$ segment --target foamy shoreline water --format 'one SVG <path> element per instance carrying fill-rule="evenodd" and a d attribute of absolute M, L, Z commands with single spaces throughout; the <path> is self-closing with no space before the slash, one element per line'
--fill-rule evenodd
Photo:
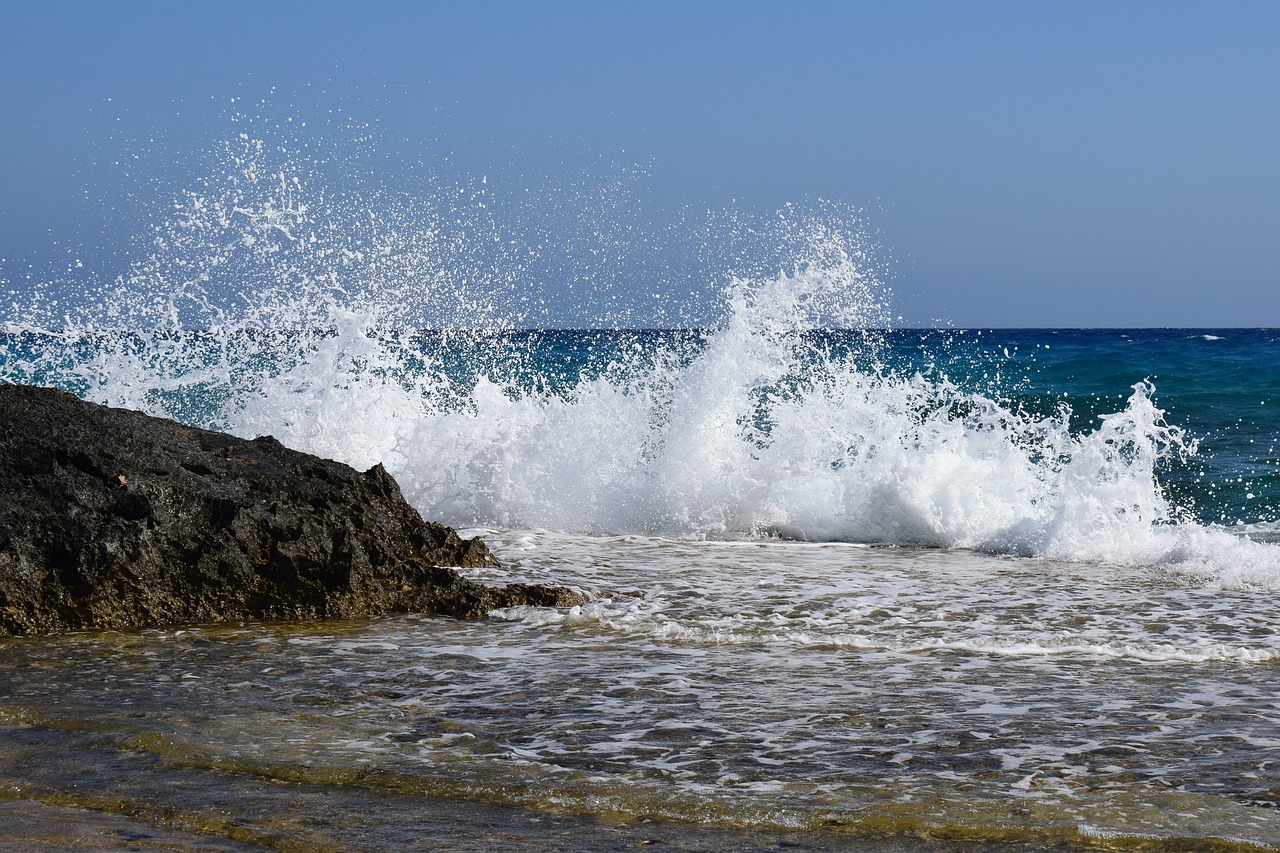
<path fill-rule="evenodd" d="M 619 333 L 593 337 L 544 335 L 523 351 L 496 353 L 518 368 L 511 379 L 492 379 L 485 349 L 472 353 L 471 379 L 432 374 L 430 352 L 402 347 L 356 322 L 343 333 L 211 339 L 235 358 L 210 357 L 209 338 L 125 336 L 44 340 L 7 369 L 38 369 L 149 409 L 231 421 L 240 433 L 276 432 L 293 445 L 363 465 L 384 460 L 422 512 L 486 536 L 508 566 L 485 580 L 544 580 L 600 591 L 598 600 L 573 610 L 515 609 L 484 625 L 397 619 L 363 625 L 268 626 L 74 638 L 9 646 L 8 739 L 87 724 L 108 740 L 100 761 L 123 749 L 204 774 L 317 786 L 360 802 L 367 789 L 442 798 L 499 806 L 501 833 L 545 813 L 573 815 L 567 832 L 591 849 L 600 820 L 639 832 L 652 820 L 692 846 L 709 835 L 748 845 L 763 837 L 819 847 L 974 837 L 1008 851 L 1051 838 L 1065 849 L 1140 848 L 1152 840 L 1266 851 L 1277 834 L 1275 743 L 1275 553 L 1265 520 L 1228 528 L 1193 516 L 1234 511 L 1243 491 L 1273 505 L 1271 464 L 1198 456 L 1184 427 L 1170 424 L 1145 381 L 1114 402 L 1096 399 L 1094 426 L 1065 410 L 1039 416 L 1045 398 L 1000 401 L 941 378 L 866 371 L 862 359 L 884 342 L 744 329 L 670 354 L 664 337 Z M 275 825 L 293 842 L 313 835 L 308 815 L 270 797 L 242 814 L 248 838 Z M 373 849 L 401 849 L 412 811 L 383 813 L 392 835 L 365 843 Z M 519 384 L 561 362 L 570 363 L 554 384 Z M 320 838 L 350 838 L 349 818 L 335 816 Z M 835 341 L 851 349 L 826 361 L 811 361 Z M 583 356 L 597 359 L 595 372 L 573 367 Z M 196 814 L 220 807 L 197 797 Z"/>
<path fill-rule="evenodd" d="M 254 833 L 336 849 L 355 841 L 372 850 L 417 849 L 415 832 L 440 831 L 455 850 L 495 836 L 534 846 L 548 828 L 588 850 L 656 839 L 675 846 L 725 845 L 747 849 L 947 849 L 947 839 L 982 839 L 995 850 L 1026 850 L 1049 839 L 1064 849 L 1140 849 L 1153 839 L 1217 839 L 1224 849 L 1270 850 L 1277 831 L 1269 756 L 1280 711 L 1274 665 L 1210 651 L 1220 646 L 1275 651 L 1267 595 L 1171 585 L 1157 573 L 943 551 L 776 542 L 705 543 L 490 530 L 488 535 L 507 568 L 486 571 L 488 580 L 557 578 L 617 593 L 579 611 L 521 610 L 482 624 L 407 617 L 348 623 L 253 625 L 7 641 L 2 648 L 4 747 L 15 755 L 13 788 L 54 803 L 88 804 L 109 789 L 126 813 L 173 828 L 178 814 L 196 815 L 215 836 L 253 840 Z M 842 642 L 852 628 L 872 642 Z M 363 829 L 372 813 L 382 830 Z"/>

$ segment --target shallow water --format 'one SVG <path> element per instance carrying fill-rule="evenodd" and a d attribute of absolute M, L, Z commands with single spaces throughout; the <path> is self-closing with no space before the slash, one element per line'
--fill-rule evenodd
<path fill-rule="evenodd" d="M 371 823 L 358 842 L 367 849 L 408 849 L 403 835 L 426 819 L 458 828 L 453 809 L 503 832 L 549 819 L 578 846 L 641 842 L 646 831 L 696 846 L 834 845 L 971 839 L 1013 849 L 1050 843 L 1068 849 L 1141 849 L 1155 842 L 1270 850 L 1280 836 L 1280 643 L 1271 593 L 1206 588 L 1160 571 L 985 556 L 975 553 L 772 541 L 695 543 L 636 537 L 596 538 L 518 530 L 488 536 L 508 568 L 483 572 L 484 580 L 557 578 L 596 591 L 602 598 L 573 610 L 516 609 L 484 623 L 413 617 L 312 625 L 278 624 L 10 640 L 0 647 L 0 710 L 13 790 L 48 803 L 84 804 L 173 827 L 150 808 L 203 816 L 198 831 L 249 843 L 343 845 Z"/>

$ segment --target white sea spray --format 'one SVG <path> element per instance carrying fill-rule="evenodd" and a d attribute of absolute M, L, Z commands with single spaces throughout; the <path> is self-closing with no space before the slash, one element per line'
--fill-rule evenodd
<path fill-rule="evenodd" d="M 98 402 L 141 409 L 245 435 L 272 434 L 289 445 L 363 467 L 384 463 L 424 515 L 455 525 L 548 529 L 579 533 L 638 533 L 698 539 L 763 536 L 977 550 L 1039 558 L 1171 568 L 1222 586 L 1280 587 L 1278 548 L 1205 527 L 1169 501 L 1158 475 L 1162 462 L 1195 455 L 1197 443 L 1166 423 L 1150 381 L 1137 381 L 1125 405 L 1088 428 L 1072 430 L 1069 406 L 1038 414 L 953 382 L 942 369 L 896 367 L 885 355 L 884 332 L 893 322 L 889 295 L 863 225 L 845 209 L 790 207 L 748 226 L 744 214 L 719 232 L 725 243 L 779 245 L 772 270 L 757 259 L 719 289 L 718 319 L 704 335 L 632 339 L 621 333 L 600 347 L 595 366 L 558 385 L 547 380 L 545 353 L 511 331 L 544 318 L 537 300 L 521 297 L 538 252 L 504 236 L 489 204 L 444 206 L 442 198 L 337 190 L 289 148 L 239 132 L 220 145 L 206 174 L 176 196 L 172 211 L 139 240 L 127 272 L 97 287 L 80 309 L 57 317 L 13 310 L 5 329 L 36 347 L 23 355 L 7 344 L 6 379 L 62 385 Z"/>

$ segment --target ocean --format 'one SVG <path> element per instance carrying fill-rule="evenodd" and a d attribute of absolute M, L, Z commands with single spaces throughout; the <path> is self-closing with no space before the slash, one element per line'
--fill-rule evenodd
<path fill-rule="evenodd" d="M 187 197 L 152 229 L 130 272 L 97 285 L 74 311 L 47 294 L 10 305 L 0 345 L 0 380 L 61 386 L 89 399 L 283 443 L 363 468 L 382 462 L 424 516 L 485 538 L 503 566 L 469 571 L 484 582 L 551 581 L 590 590 L 594 600 L 573 609 L 511 608 L 484 622 L 408 616 L 348 622 L 208 626 L 0 640 L 0 849 L 58 849 L 77 837 L 103 849 L 334 850 L 612 849 L 661 843 L 666 849 L 1017 850 L 1277 850 L 1280 834 L 1280 329 L 895 329 L 889 295 L 859 249 L 865 234 L 827 219 L 787 219 L 788 255 L 773 271 L 753 263 L 716 286 L 707 324 L 633 329 L 605 312 L 596 328 L 556 329 L 519 322 L 517 277 L 483 281 L 437 261 L 442 231 L 366 227 L 313 204 L 289 172 L 263 169 L 256 202 L 238 180 Z"/>

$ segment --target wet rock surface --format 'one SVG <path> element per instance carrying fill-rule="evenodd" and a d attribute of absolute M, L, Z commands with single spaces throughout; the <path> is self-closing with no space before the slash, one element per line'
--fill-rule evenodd
<path fill-rule="evenodd" d="M 362 473 L 342 464 L 288 449 L 269 436 L 249 441 L 126 410 L 97 406 L 55 389 L 0 384 L 0 635 L 266 619 L 341 618 L 409 611 L 481 618 L 494 608 L 520 605 L 569 606 L 585 599 L 576 590 L 542 585 L 486 586 L 461 576 L 449 566 L 473 567 L 496 563 L 483 541 L 462 539 L 450 528 L 422 520 L 381 465 Z"/>

